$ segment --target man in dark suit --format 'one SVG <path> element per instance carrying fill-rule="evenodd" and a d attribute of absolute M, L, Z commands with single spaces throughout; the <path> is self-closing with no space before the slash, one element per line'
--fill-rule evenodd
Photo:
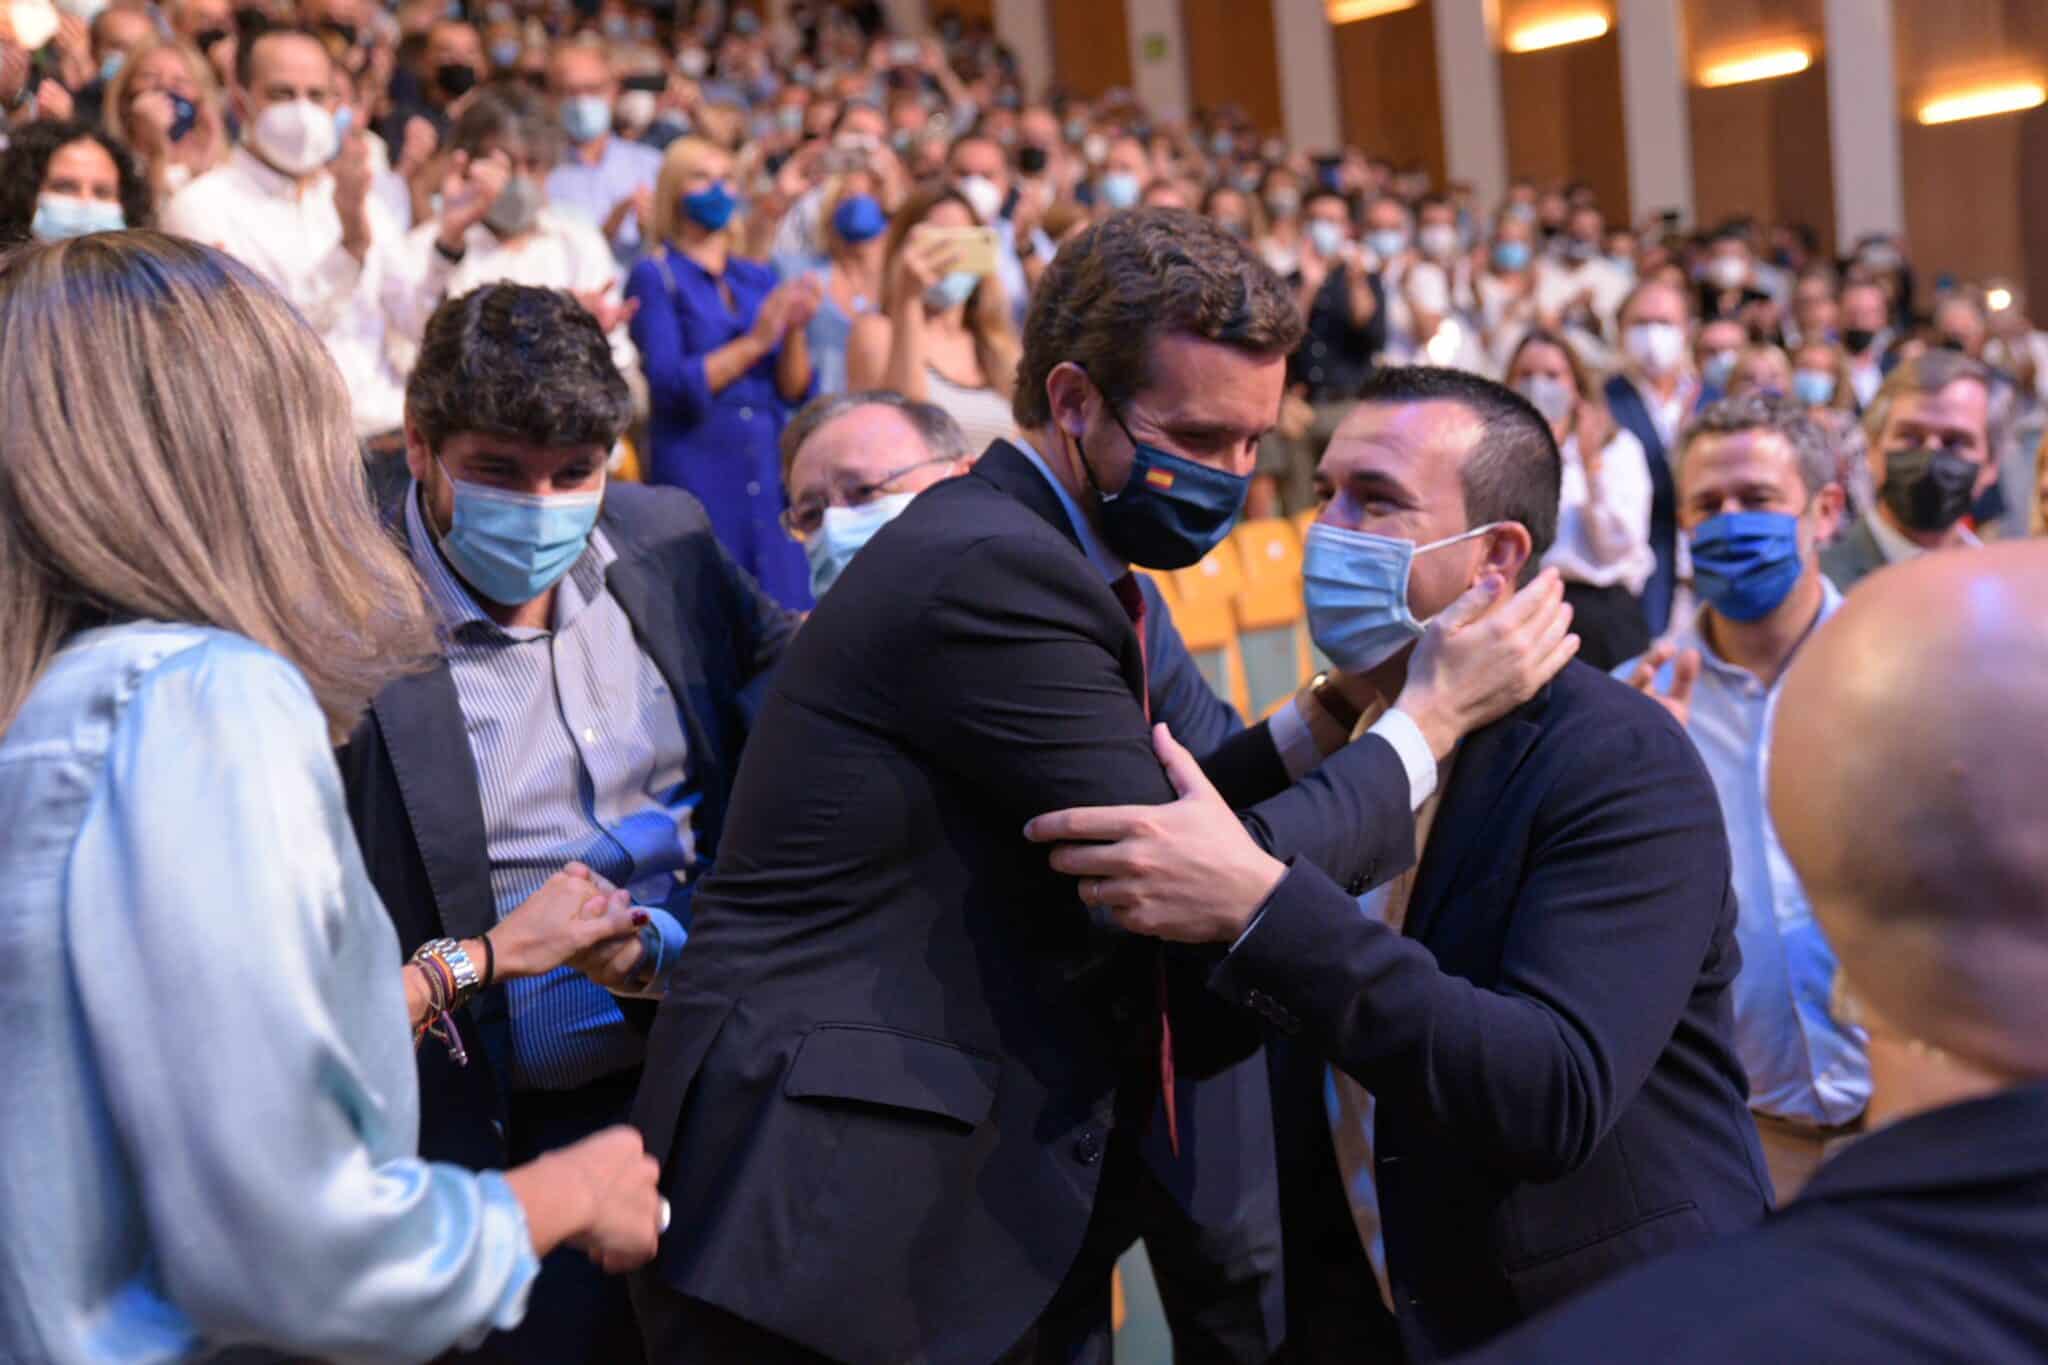
<path fill-rule="evenodd" d="M 604 460 L 631 410 L 601 329 L 571 297 L 552 291 L 499 284 L 442 305 L 430 322 L 407 396 L 410 478 L 382 510 L 407 546 L 448 631 L 446 659 L 381 691 L 339 760 L 365 864 L 409 952 L 430 939 L 478 939 L 557 868 L 576 860 L 630 891 L 650 920 L 648 952 L 629 950 L 613 986 L 632 980 L 657 995 L 680 952 L 691 890 L 715 853 L 750 712 L 794 625 L 718 547 L 701 507 L 681 492 L 605 483 Z M 479 1169 L 513 1166 L 626 1118 L 653 1004 L 622 999 L 569 969 L 483 991 L 456 1018 L 472 1062 L 460 1068 L 437 1046 L 420 1049 L 423 1155 Z M 487 1341 L 483 1359 L 619 1365 L 639 1353 L 625 1288 L 571 1248 L 548 1257 L 520 1328 Z"/>
<path fill-rule="evenodd" d="M 1788 671 L 1768 767 L 1776 828 L 1842 961 L 1835 1010 L 1868 1030 L 1872 1079 L 1870 1133 L 1830 1156 L 1800 1197 L 1756 1229 L 1619 1278 L 1497 1342 L 1471 1365 L 1644 1360 L 1666 1365 L 1719 1365 L 1730 1361 L 1976 1362 L 2040 1360 L 2048 1332 L 2048 995 L 2041 988 L 2048 941 L 2048 826 L 2038 788 L 2048 743 L 2048 549 L 2037 541 L 1995 545 L 1968 556 L 1934 556 L 1875 574 L 1810 641 Z M 1912 724 L 1898 724 L 1899 698 L 1911 698 Z"/>
<path fill-rule="evenodd" d="M 930 488 L 866 544 L 798 635 L 777 675 L 740 772 L 716 873 L 700 894 L 686 960 L 662 1005 L 634 1115 L 664 1166 L 674 1219 L 659 1259 L 633 1283 L 651 1358 L 660 1361 L 1106 1361 L 1110 1268 L 1140 1213 L 1203 1141 L 1162 1098 L 1178 1075 L 1205 1075 L 1247 1055 L 1258 1040 L 1233 1007 L 1203 991 L 1211 956 L 1116 933 L 1021 836 L 1030 817 L 1080 800 L 1164 804 L 1173 796 L 1146 736 L 1146 663 L 1129 563 L 1190 564 L 1223 534 L 1242 500 L 1259 437 L 1275 419 L 1300 316 L 1284 285 L 1236 239 L 1191 214 L 1153 209 L 1110 216 L 1064 247 L 1034 297 L 1015 403 L 1023 441 L 994 446 L 970 474 Z M 1211 755 L 1209 772 L 1242 805 L 1260 846 L 1316 861 L 1359 890 L 1408 853 L 1415 785 L 1453 736 L 1526 694 L 1554 669 L 1564 625 L 1550 581 L 1449 634 L 1375 733 L 1346 745 L 1346 726 L 1301 715 L 1244 732 Z"/>
<path fill-rule="evenodd" d="M 1177 1118 L 1192 1157 L 1184 1170 L 1169 1159 L 1157 1164 L 1176 1175 L 1167 1197 L 1148 1200 L 1139 1228 L 1180 1362 L 1265 1365 L 1277 1343 L 1281 1325 L 1280 1222 L 1264 1056 L 1257 1053 L 1208 1078 L 1175 1077 Z M 824 395 L 803 407 L 782 434 L 783 467 L 792 502 L 787 529 L 805 548 L 815 597 L 821 599 L 873 533 L 908 505 L 910 495 L 972 467 L 960 426 L 940 408 L 883 390 Z M 1212 690 L 1187 649 L 1153 578 L 1137 580 L 1144 597 L 1143 630 L 1150 712 L 1198 754 L 1208 754 L 1245 728 L 1241 716 Z"/>
<path fill-rule="evenodd" d="M 1289 1343 L 1295 1359 L 1429 1359 L 1472 1346 L 1623 1267 L 1748 1226 L 1763 1215 L 1770 1190 L 1733 1045 L 1730 988 L 1738 963 L 1727 843 L 1713 789 L 1687 737 L 1658 704 L 1576 663 L 1525 705 L 1466 738 L 1448 758 L 1443 793 L 1418 814 L 1419 866 L 1361 905 L 1314 866 L 1267 860 L 1271 894 L 1234 898 L 1227 873 L 1254 849 L 1217 814 L 1224 807 L 1177 745 L 1162 744 L 1182 800 L 1165 812 L 1074 811 L 1034 821 L 1033 839 L 1084 842 L 1054 851 L 1054 867 L 1089 879 L 1126 928 L 1171 940 L 1231 944 L 1211 983 L 1332 1067 L 1276 1059 L 1275 1092 L 1289 1252 Z M 1323 651 L 1395 695 L 1412 669 L 1414 635 L 1483 573 L 1517 575 L 1541 556 L 1555 529 L 1560 457 L 1539 414 L 1510 390 L 1458 371 L 1382 370 L 1327 451 L 1317 476 L 1328 501 L 1306 549 L 1310 620 Z M 1373 1304 L 1392 1307 L 1399 1343 Z"/>

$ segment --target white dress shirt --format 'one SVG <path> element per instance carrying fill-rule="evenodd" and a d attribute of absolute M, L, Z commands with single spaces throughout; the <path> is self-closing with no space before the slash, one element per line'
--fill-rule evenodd
<path fill-rule="evenodd" d="M 1603 450 L 1597 501 L 1578 448 L 1576 432 L 1561 445 L 1562 471 L 1559 519 L 1555 541 L 1543 558 L 1544 566 L 1556 568 L 1566 580 L 1598 587 L 1620 586 L 1639 597 L 1655 568 L 1655 556 L 1648 539 L 1653 494 L 1648 459 L 1635 435 L 1618 428 Z"/>
<path fill-rule="evenodd" d="M 1770 685 L 1715 653 L 1699 612 L 1671 636 L 1678 648 L 1698 650 L 1703 664 L 1693 693 L 1687 729 L 1716 787 L 1731 850 L 1741 967 L 1732 992 L 1737 1053 L 1749 1079 L 1751 1109 L 1776 1118 L 1819 1128 L 1846 1124 L 1862 1113 L 1871 1093 L 1865 1038 L 1860 1030 L 1842 1027 L 1828 1009 L 1838 964 L 1797 875 L 1780 845 L 1768 808 L 1768 757 L 1774 716 L 1783 679 Z M 1823 601 L 1814 629 L 1839 609 L 1843 596 L 1823 578 Z M 1675 664 L 1667 664 L 1654 682 L 1660 692 L 1669 688 Z M 1614 669 L 1614 676 L 1626 681 L 1640 660 L 1631 660 Z"/>
<path fill-rule="evenodd" d="M 387 361 L 385 343 L 386 322 L 380 302 L 386 277 L 402 243 L 403 231 L 373 194 L 366 206 L 373 241 L 362 262 L 343 248 L 332 177 L 324 172 L 304 187 L 238 145 L 222 165 L 193 181 L 170 200 L 162 216 L 162 230 L 216 247 L 236 258 L 284 295 L 324 341 L 350 392 L 358 434 L 365 437 L 399 429 L 403 420 L 403 382 Z"/>
<path fill-rule="evenodd" d="M 394 327 L 393 352 L 401 373 L 409 373 L 430 316 L 444 299 L 459 297 L 487 284 L 510 283 L 577 292 L 613 289 L 620 281 L 615 255 L 597 228 L 576 214 L 543 207 L 532 231 L 508 243 L 483 224 L 473 225 L 466 234 L 462 262 L 452 263 L 436 248 L 439 221 L 424 222 L 406 238 L 401 265 L 389 282 L 384 305 Z M 621 325 L 609 337 L 614 361 L 638 392 L 638 359 L 627 328 Z"/>

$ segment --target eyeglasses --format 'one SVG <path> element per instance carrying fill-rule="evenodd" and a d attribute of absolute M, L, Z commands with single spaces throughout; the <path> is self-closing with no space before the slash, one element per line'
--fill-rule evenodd
<path fill-rule="evenodd" d="M 791 537 L 801 543 L 806 541 L 819 531 L 828 506 L 858 507 L 868 503 L 889 490 L 891 485 L 915 471 L 935 465 L 955 463 L 953 456 L 944 456 L 925 459 L 895 470 L 874 481 L 846 489 L 841 499 L 828 503 L 826 499 L 809 498 L 788 507 L 781 514 L 781 525 Z"/>

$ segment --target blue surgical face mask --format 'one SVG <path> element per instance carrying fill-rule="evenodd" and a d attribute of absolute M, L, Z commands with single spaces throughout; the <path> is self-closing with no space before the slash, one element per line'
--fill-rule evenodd
<path fill-rule="evenodd" d="M 1127 172 L 1118 171 L 1104 174 L 1100 185 L 1103 201 L 1112 210 L 1128 209 L 1136 205 L 1142 193 L 1142 186 L 1137 176 Z"/>
<path fill-rule="evenodd" d="M 1109 412 L 1134 448 L 1131 474 L 1120 492 L 1103 493 L 1078 439 L 1076 443 L 1083 472 L 1098 495 L 1101 533 L 1108 549 L 1126 562 L 1164 571 L 1195 565 L 1224 538 L 1242 508 L 1251 478 L 1233 475 L 1139 442 L 1113 407 Z"/>
<path fill-rule="evenodd" d="M 1738 354 L 1730 349 L 1710 353 L 1702 362 L 1701 375 L 1703 382 L 1709 387 L 1725 390 L 1738 359 Z"/>
<path fill-rule="evenodd" d="M 900 515 L 917 496 L 908 493 L 881 496 L 859 507 L 827 507 L 819 531 L 805 542 L 804 548 L 810 571 L 810 582 L 814 598 L 822 599 L 855 556 L 882 527 Z"/>
<path fill-rule="evenodd" d="M 833 216 L 833 227 L 844 242 L 855 245 L 870 241 L 882 234 L 888 226 L 888 217 L 878 200 L 868 194 L 847 196 L 838 204 Z"/>
<path fill-rule="evenodd" d="M 948 273 L 929 288 L 925 295 L 926 306 L 934 312 L 943 312 L 963 303 L 973 294 L 980 281 L 980 277 L 976 272 L 956 270 Z"/>
<path fill-rule="evenodd" d="M 1832 402 L 1837 384 L 1834 375 L 1822 371 L 1808 370 L 1797 370 L 1793 377 L 1793 391 L 1799 402 L 1809 407 L 1823 407 Z"/>
<path fill-rule="evenodd" d="M 611 104 L 600 95 L 583 95 L 564 98 L 561 107 L 561 122 L 571 140 L 578 143 L 591 142 L 610 133 L 613 115 Z"/>
<path fill-rule="evenodd" d="M 1307 533 L 1303 563 L 1304 597 L 1311 639 L 1322 653 L 1341 668 L 1353 672 L 1372 670 L 1420 637 L 1425 627 L 1409 608 L 1409 581 L 1414 556 L 1483 535 L 1503 523 L 1491 523 L 1421 547 L 1411 541 L 1316 523 Z"/>
<path fill-rule="evenodd" d="M 120 203 L 45 193 L 39 197 L 31 225 L 31 235 L 38 241 L 56 241 L 99 232 L 122 231 L 126 226 L 124 213 Z"/>
<path fill-rule="evenodd" d="M 705 189 L 682 197 L 681 204 L 684 214 L 693 222 L 708 231 L 716 232 L 724 228 L 730 221 L 738 206 L 738 201 L 731 189 L 723 180 Z"/>
<path fill-rule="evenodd" d="M 102 85 L 111 84 L 125 65 L 126 53 L 119 49 L 108 54 L 103 60 L 99 69 L 99 79 Z"/>
<path fill-rule="evenodd" d="M 1518 272 L 1527 268 L 1530 263 L 1532 252 L 1530 244 L 1517 240 L 1498 241 L 1493 245 L 1491 254 L 1494 265 L 1502 271 Z"/>
<path fill-rule="evenodd" d="M 1803 573 L 1798 517 L 1787 512 L 1749 511 L 1717 514 L 1700 525 L 1692 534 L 1690 547 L 1694 590 L 1712 609 L 1731 620 L 1744 623 L 1757 621 L 1770 614 L 1787 599 Z"/>
<path fill-rule="evenodd" d="M 1367 242 L 1376 255 L 1385 261 L 1402 254 L 1408 247 L 1408 233 L 1402 229 L 1389 228 L 1373 230 L 1367 234 Z"/>
<path fill-rule="evenodd" d="M 583 553 L 598 516 L 603 496 L 602 489 L 587 493 L 540 495 L 518 493 L 448 478 L 454 490 L 452 525 L 440 542 L 451 564 L 469 585 L 488 600 L 504 605 L 517 605 L 538 598 L 565 575 Z"/>

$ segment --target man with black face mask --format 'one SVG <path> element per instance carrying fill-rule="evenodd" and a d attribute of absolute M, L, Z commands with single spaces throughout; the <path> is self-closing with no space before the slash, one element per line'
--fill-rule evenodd
<path fill-rule="evenodd" d="M 1301 314 L 1283 281 L 1214 224 L 1182 211 L 1135 210 L 1110 216 L 1064 246 L 1034 296 L 1013 407 L 1022 439 L 995 443 L 968 474 L 928 489 L 866 544 L 798 635 L 778 672 L 741 764 L 716 871 L 695 900 L 688 978 L 673 985 L 656 1023 L 634 1116 L 664 1166 L 674 1216 L 662 1259 L 634 1284 L 650 1363 L 866 1360 L 1107 1362 L 1111 1266 L 1149 1210 L 1197 1180 L 1204 1147 L 1250 1140 L 1232 1131 L 1193 1130 L 1176 1081 L 1214 1073 L 1257 1047 L 1250 1022 L 1204 988 L 1217 956 L 1122 935 L 1022 834 L 1027 819 L 1076 802 L 1163 805 L 1175 797 L 1149 735 L 1143 599 L 1131 566 L 1188 567 L 1222 539 L 1243 503 L 1260 435 L 1275 422 Z M 1561 664 L 1561 586 L 1543 579 L 1509 603 L 1497 578 L 1429 632 L 1390 716 L 1350 743 L 1361 701 L 1342 681 L 1316 687 L 1208 755 L 1208 769 L 1263 849 L 1316 863 L 1356 893 L 1410 858 L 1413 818 L 1455 736 L 1528 695 Z"/>
<path fill-rule="evenodd" d="M 1875 569 L 1916 557 L 1929 550 L 1974 546 L 1981 543 L 1965 521 L 1975 501 L 1998 480 L 1990 418 L 1994 378 L 1983 365 L 1956 351 L 1937 348 L 1898 365 L 1877 393 L 1864 418 L 1877 500 L 1840 541 L 1823 552 L 1822 570 L 1845 593 Z"/>

